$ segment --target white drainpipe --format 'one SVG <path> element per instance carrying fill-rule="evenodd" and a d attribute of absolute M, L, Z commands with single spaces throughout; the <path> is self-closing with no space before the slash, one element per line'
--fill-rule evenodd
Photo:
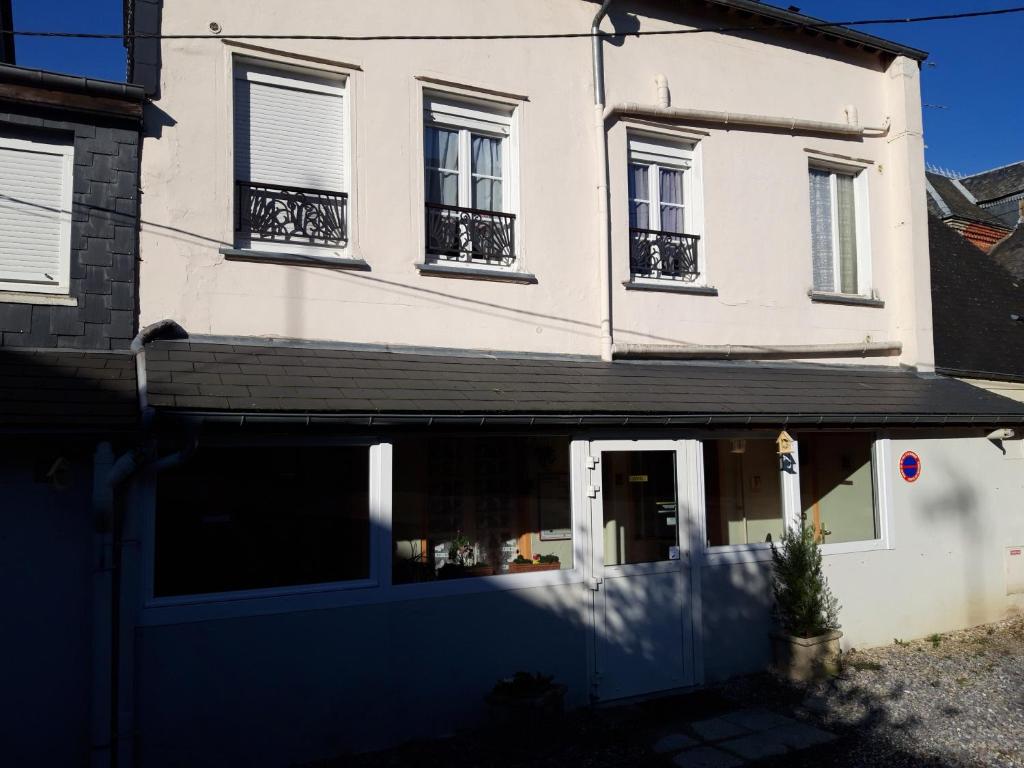
<path fill-rule="evenodd" d="M 601 336 L 601 359 L 611 362 L 613 344 L 611 320 L 612 306 L 611 283 L 611 261 L 609 199 L 609 179 L 604 101 L 603 41 L 600 35 L 600 25 L 607 13 L 612 0 L 604 0 L 592 22 L 592 40 L 594 103 L 594 124 L 598 186 L 599 261 L 601 300 L 600 332 Z"/>
<path fill-rule="evenodd" d="M 613 349 L 614 359 L 640 359 L 683 360 L 798 359 L 807 358 L 840 357 L 844 358 L 899 355 L 902 351 L 902 344 L 898 342 L 865 342 L 859 343 L 818 344 L 814 345 L 672 345 L 650 344 L 614 344 Z"/>

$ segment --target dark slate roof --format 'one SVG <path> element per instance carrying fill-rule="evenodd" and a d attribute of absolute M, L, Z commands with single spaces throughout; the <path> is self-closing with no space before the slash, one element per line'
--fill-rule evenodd
<path fill-rule="evenodd" d="M 1015 278 L 1019 280 L 1024 280 L 1024 226 L 1018 226 L 1011 235 L 1003 240 L 991 251 L 991 255 L 998 265 Z"/>
<path fill-rule="evenodd" d="M 134 358 L 129 353 L 50 350 L 18 350 L 9 347 L 0 349 L 0 430 L 115 431 L 130 430 L 135 426 L 138 412 Z"/>
<path fill-rule="evenodd" d="M 777 423 L 894 424 L 933 423 L 961 424 L 1024 421 L 1024 406 L 957 381 L 893 368 L 787 364 L 622 362 L 608 363 L 592 358 L 518 357 L 454 351 L 440 354 L 304 346 L 225 344 L 194 340 L 186 341 L 155 341 L 146 346 L 149 401 L 159 409 L 250 414 L 334 415 L 365 423 L 416 421 L 473 421 L 484 419 L 576 423 L 724 424 Z"/>
<path fill-rule="evenodd" d="M 975 374 L 982 378 L 1024 376 L 1024 324 L 1010 319 L 1012 314 L 1024 315 L 1024 284 L 1010 274 L 992 257 L 974 246 L 936 218 L 929 216 L 933 324 L 936 365 L 939 369 L 962 375 Z"/>
<path fill-rule="evenodd" d="M 985 203 L 1015 194 L 1024 192 L 1024 160 L 1012 164 L 966 177 L 960 180 L 963 184 L 979 202 Z"/>
<path fill-rule="evenodd" d="M 933 194 L 929 191 L 928 199 L 929 209 L 933 214 L 945 218 L 951 216 L 957 218 L 966 219 L 991 225 L 1007 230 L 1008 228 L 1000 220 L 968 198 L 950 178 L 935 173 L 927 172 L 926 177 L 936 195 L 940 198 L 941 202 L 935 200 Z"/>
<path fill-rule="evenodd" d="M 781 8 L 756 0 L 704 0 L 706 5 L 717 6 L 739 14 L 760 19 L 768 25 L 773 25 L 777 29 L 791 28 L 804 31 L 831 41 L 842 41 L 844 44 L 861 47 L 868 51 L 879 51 L 894 56 L 902 55 L 921 61 L 929 57 L 927 52 L 850 28 L 825 24 L 821 19 L 803 14 L 798 11 Z"/>

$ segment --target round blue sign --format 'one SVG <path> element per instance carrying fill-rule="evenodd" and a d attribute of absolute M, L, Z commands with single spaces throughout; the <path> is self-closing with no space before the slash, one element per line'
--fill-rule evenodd
<path fill-rule="evenodd" d="M 899 464 L 899 471 L 904 480 L 911 483 L 915 482 L 920 477 L 921 471 L 921 460 L 918 454 L 912 451 L 907 451 L 901 456 Z"/>

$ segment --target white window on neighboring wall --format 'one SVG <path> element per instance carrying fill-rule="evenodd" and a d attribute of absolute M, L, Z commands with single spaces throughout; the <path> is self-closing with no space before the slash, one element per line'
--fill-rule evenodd
<path fill-rule="evenodd" d="M 870 242 L 867 214 L 866 174 L 859 172 L 812 166 L 809 170 L 809 188 L 812 256 L 813 291 L 863 296 L 872 296 Z"/>
<path fill-rule="evenodd" d="M 505 106 L 458 100 L 427 93 L 424 105 L 425 254 L 429 261 L 477 266 L 511 268 L 516 266 L 518 256 L 514 169 L 515 161 L 512 139 L 513 111 Z"/>
<path fill-rule="evenodd" d="M 73 176 L 73 148 L 71 142 L 64 143 L 0 137 L 0 290 L 41 293 L 68 293 L 70 272 L 70 243 Z"/>
<path fill-rule="evenodd" d="M 256 250 L 314 252 L 342 255 L 350 240 L 347 155 L 346 80 L 325 74 L 241 64 L 234 69 L 234 146 L 236 246 Z"/>
<path fill-rule="evenodd" d="M 693 145 L 676 143 L 648 137 L 631 136 L 629 140 L 629 168 L 628 172 L 631 276 L 633 280 L 657 279 L 694 283 L 704 283 L 701 249 L 701 216 L 695 169 Z"/>

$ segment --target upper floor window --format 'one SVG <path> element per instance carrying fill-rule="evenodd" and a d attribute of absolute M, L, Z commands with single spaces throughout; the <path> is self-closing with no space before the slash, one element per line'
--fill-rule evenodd
<path fill-rule="evenodd" d="M 701 279 L 699 217 L 694 203 L 696 195 L 693 166 L 694 147 L 643 137 L 631 137 L 629 141 L 629 170 L 630 262 L 631 278 L 671 280 L 693 283 Z"/>
<path fill-rule="evenodd" d="M 428 96 L 425 103 L 424 121 L 425 233 L 428 260 L 469 263 L 474 266 L 513 267 L 517 260 L 515 235 L 516 223 L 513 201 L 514 163 L 512 141 L 512 112 L 500 107 Z"/>
<path fill-rule="evenodd" d="M 339 78 L 245 64 L 234 68 L 234 154 L 236 197 L 236 245 L 241 248 L 270 248 L 274 250 L 343 249 L 348 245 L 347 145 L 345 81 Z"/>
<path fill-rule="evenodd" d="M 866 179 L 865 174 L 827 168 L 810 167 L 809 175 L 813 285 L 814 291 L 866 296 L 871 295 L 869 245 L 867 222 Z"/>
<path fill-rule="evenodd" d="M 41 293 L 68 293 L 70 273 L 70 244 L 73 179 L 73 148 L 71 144 L 0 137 L 0 290 Z"/>

